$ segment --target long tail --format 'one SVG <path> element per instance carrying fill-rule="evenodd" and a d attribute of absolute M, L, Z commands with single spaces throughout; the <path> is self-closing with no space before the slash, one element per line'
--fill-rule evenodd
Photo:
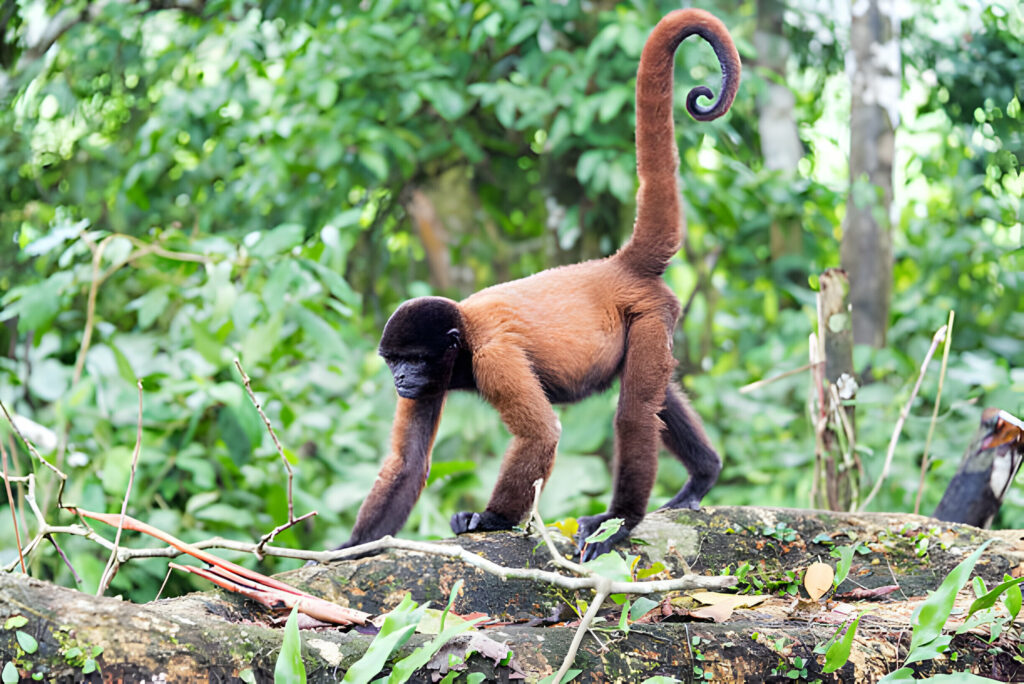
<path fill-rule="evenodd" d="M 700 97 L 713 98 L 712 90 L 704 86 L 695 87 L 688 94 L 685 107 L 694 119 L 706 121 L 722 116 L 730 108 L 738 88 L 741 68 L 739 55 L 724 24 L 707 11 L 692 8 L 672 11 L 658 23 L 645 44 L 638 69 L 636 92 L 636 141 L 639 184 L 636 218 L 632 237 L 617 255 L 631 270 L 642 275 L 659 276 L 664 272 L 671 258 L 679 249 L 685 220 L 682 213 L 677 178 L 679 160 L 674 131 L 673 112 L 674 56 L 679 43 L 695 33 L 712 45 L 722 69 L 722 83 L 718 99 L 707 107 L 696 102 Z"/>

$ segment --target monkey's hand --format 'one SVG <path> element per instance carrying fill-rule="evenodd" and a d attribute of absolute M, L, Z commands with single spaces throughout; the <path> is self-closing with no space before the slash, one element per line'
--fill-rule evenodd
<path fill-rule="evenodd" d="M 456 535 L 471 532 L 509 530 L 514 529 L 515 524 L 502 515 L 486 511 L 481 512 L 460 512 L 453 515 L 450 521 L 450 527 Z"/>
<path fill-rule="evenodd" d="M 599 529 L 604 522 L 617 516 L 610 513 L 604 513 L 597 515 L 578 518 L 577 547 L 580 552 L 581 562 L 586 562 L 592 560 L 605 553 L 610 552 L 613 546 L 629 536 L 631 529 L 624 524 L 608 538 L 602 541 L 586 543 L 585 540 Z"/>

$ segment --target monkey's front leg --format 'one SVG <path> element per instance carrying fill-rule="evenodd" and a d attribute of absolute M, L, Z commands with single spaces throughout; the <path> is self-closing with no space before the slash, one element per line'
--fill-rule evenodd
<path fill-rule="evenodd" d="M 533 483 L 538 479 L 546 481 L 552 470 L 560 429 L 557 418 L 525 355 L 516 347 L 494 343 L 478 351 L 474 357 L 474 375 L 480 394 L 497 409 L 513 437 L 502 463 L 498 479 L 487 507 L 483 512 L 459 512 L 451 517 L 451 529 L 457 534 L 478 531 L 508 530 L 522 522 L 530 511 L 534 495 Z"/>
<path fill-rule="evenodd" d="M 425 484 L 429 471 L 430 455 L 444 402 L 444 393 L 436 396 L 415 399 L 399 398 L 391 438 L 391 449 L 371 490 L 360 509 L 350 539 L 336 549 L 348 548 L 397 533 L 406 521 Z"/>

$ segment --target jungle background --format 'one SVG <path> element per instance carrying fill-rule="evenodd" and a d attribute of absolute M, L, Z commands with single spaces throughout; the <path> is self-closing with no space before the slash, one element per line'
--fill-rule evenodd
<path fill-rule="evenodd" d="M 385 453 L 395 400 L 389 373 L 374 349 L 386 317 L 406 297 L 434 293 L 460 298 L 486 285 L 614 251 L 629 234 L 634 210 L 633 80 L 643 40 L 661 15 L 679 5 L 667 2 L 325 2 L 4 0 L 0 12 L 0 395 L 9 410 L 38 424 L 36 445 L 70 474 L 63 500 L 94 510 L 117 511 L 126 488 L 137 422 L 137 377 L 144 383 L 143 441 L 128 513 L 190 541 L 216 536 L 253 540 L 288 518 L 283 465 L 232 364 L 239 357 L 296 469 L 296 512 L 320 514 L 282 533 L 275 543 L 317 549 L 343 542 Z M 711 49 L 688 40 L 677 55 L 677 130 L 689 235 L 665 278 L 688 308 L 675 334 L 680 376 L 726 465 L 706 504 L 809 507 L 815 447 L 806 371 L 742 395 L 741 386 L 807 364 L 818 273 L 840 263 L 840 246 L 850 198 L 873 190 L 850 178 L 850 6 L 842 2 L 698 2 L 726 21 L 744 59 L 743 83 L 731 113 L 712 124 L 691 121 L 680 104 L 690 87 L 720 79 Z M 1024 18 L 1019 2 L 893 2 L 899 25 L 898 104 L 891 204 L 892 286 L 884 345 L 858 345 L 857 449 L 868 485 L 877 477 L 894 424 L 936 330 L 957 312 L 921 511 L 932 511 L 987 406 L 1024 411 L 1024 255 L 1022 245 Z M 419 538 L 448 537 L 450 513 L 484 507 L 508 437 L 495 411 L 474 396 L 453 394 L 440 427 L 429 483 L 403 534 Z M 563 431 L 555 473 L 541 504 L 547 520 L 604 511 L 608 498 L 615 390 L 560 409 Z M 940 373 L 933 362 L 903 429 L 892 471 L 871 510 L 911 511 Z M 138 601 L 153 599 L 168 562 L 153 558 L 121 567 L 112 588 Z M 38 470 L 40 503 L 58 520 L 55 478 L 31 462 L 5 422 L 0 427 L 12 475 Z M 81 538 L 61 542 L 88 591 L 97 585 L 107 553 Z M 72 574 L 49 546 L 30 557 L 30 574 L 72 586 Z M 680 464 L 663 457 L 652 506 L 667 500 L 686 479 Z M 0 506 L 0 566 L 18 560 L 7 497 Z M 993 526 L 1024 528 L 1024 491 L 1013 489 Z M 772 122 L 796 131 L 796 154 L 779 162 Z M 166 594 L 189 589 L 193 580 L 175 575 Z M 296 562 L 270 559 L 265 570 L 293 568 Z M 33 522 L 21 517 L 23 540 Z"/>

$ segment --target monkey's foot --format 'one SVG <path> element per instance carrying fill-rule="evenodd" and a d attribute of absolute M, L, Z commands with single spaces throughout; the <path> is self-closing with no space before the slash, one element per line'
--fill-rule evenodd
<path fill-rule="evenodd" d="M 471 532 L 509 530 L 514 529 L 515 524 L 502 515 L 486 511 L 481 512 L 460 512 L 453 515 L 450 521 L 451 528 L 456 535 Z"/>
<path fill-rule="evenodd" d="M 699 511 L 701 508 L 700 499 L 691 497 L 687 498 L 682 498 L 678 495 L 661 506 L 659 510 L 668 509 L 687 509 Z"/>
<path fill-rule="evenodd" d="M 628 537 L 631 529 L 624 524 L 608 538 L 602 541 L 585 543 L 585 539 L 597 531 L 604 522 L 617 516 L 610 513 L 578 518 L 577 547 L 580 552 L 582 562 L 586 562 L 610 551 L 613 546 Z"/>
<path fill-rule="evenodd" d="M 690 479 L 677 495 L 663 505 L 660 509 L 681 509 L 700 510 L 702 497 L 711 487 L 715 481 L 709 479 L 705 486 L 691 486 L 694 480 Z"/>

